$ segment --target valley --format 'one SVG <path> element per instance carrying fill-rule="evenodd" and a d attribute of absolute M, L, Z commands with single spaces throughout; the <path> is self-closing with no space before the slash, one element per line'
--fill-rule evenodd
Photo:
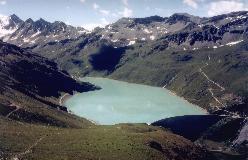
<path fill-rule="evenodd" d="M 91 84 L 74 80 L 70 76 L 66 71 L 59 70 L 55 63 L 32 52 L 4 42 L 0 42 L 1 77 L 0 98 L 0 159 L 16 159 L 99 159 L 100 157 L 104 159 L 126 159 L 127 157 L 131 159 L 169 159 L 173 158 L 180 159 L 206 159 L 205 149 L 200 148 L 190 141 L 158 127 L 149 126 L 145 124 L 123 124 L 108 126 L 104 126 L 96 125 L 84 118 L 79 117 L 69 113 L 67 108 L 60 105 L 61 99 L 66 93 L 72 95 L 77 92 L 86 92 L 94 90 L 99 90 L 100 88 Z M 185 155 L 182 158 L 181 154 Z"/>
<path fill-rule="evenodd" d="M 75 27 L 59 21 L 48 22 L 42 18 L 36 21 L 31 19 L 23 21 L 16 15 L 0 17 L 1 28 L 0 57 L 0 160 L 11 159 L 19 160 L 24 159 L 139 159 L 214 160 L 237 159 L 246 160 L 248 151 L 247 122 L 248 109 L 247 105 L 248 61 L 248 46 L 248 11 L 239 11 L 212 17 L 199 17 L 183 13 L 174 14 L 168 17 L 153 16 L 144 18 L 122 18 L 114 23 L 88 31 L 82 27 Z"/>
<path fill-rule="evenodd" d="M 119 80 L 150 85 L 160 87 L 164 86 L 191 102 L 202 107 L 212 113 L 221 108 L 229 108 L 226 110 L 231 110 L 238 107 L 242 115 L 246 115 L 247 110 L 241 106 L 246 102 L 247 91 L 244 89 L 246 85 L 246 58 L 247 49 L 246 45 L 247 41 L 247 29 L 248 13 L 245 11 L 241 11 L 207 18 L 203 18 L 187 14 L 175 14 L 169 17 L 164 17 L 154 16 L 143 18 L 123 18 L 112 24 L 108 25 L 104 28 L 97 28 L 90 32 L 83 29 L 66 25 L 61 22 L 52 23 L 42 20 L 35 21 L 31 20 L 21 21 L 14 14 L 12 20 L 20 26 L 13 34 L 3 37 L 7 42 L 15 44 L 28 49 L 58 63 L 60 68 L 69 72 L 73 77 L 94 76 L 106 77 Z M 36 43 L 19 43 L 18 36 L 27 39 L 37 38 Z M 67 34 L 71 36 L 60 36 Z M 156 37 L 151 39 L 148 37 Z M 46 25 L 50 27 L 43 27 Z M 219 88 L 219 86 L 226 88 Z"/>

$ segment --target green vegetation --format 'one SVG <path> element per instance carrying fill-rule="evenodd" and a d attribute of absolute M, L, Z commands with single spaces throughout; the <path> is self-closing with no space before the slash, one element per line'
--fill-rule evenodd
<path fill-rule="evenodd" d="M 161 40 L 160 43 L 148 44 L 138 44 L 126 51 L 115 71 L 109 75 L 112 78 L 131 82 L 140 83 L 162 87 L 165 86 L 170 90 L 174 91 L 175 93 L 191 102 L 196 104 L 212 112 L 222 108 L 231 110 L 232 106 L 239 105 L 242 101 L 246 103 L 248 77 L 247 70 L 248 65 L 247 60 L 247 55 L 248 51 L 246 46 L 246 42 L 231 47 L 229 46 L 224 46 L 217 49 L 205 49 L 185 51 L 163 50 L 155 49 L 163 44 Z M 247 114 L 247 107 L 235 108 L 241 114 Z M 220 102 L 216 101 L 215 96 Z M 211 93 L 212 90 L 213 96 Z"/>
<path fill-rule="evenodd" d="M 200 148 L 196 146 L 191 142 L 183 138 L 161 129 L 160 128 L 148 126 L 144 124 L 123 124 L 111 126 L 92 126 L 84 129 L 60 128 L 29 124 L 10 121 L 4 118 L 0 118 L 1 133 L 0 140 L 0 149 L 2 152 L 0 155 L 5 158 L 11 158 L 16 157 L 22 159 L 48 159 L 46 160 L 55 159 L 100 159 L 143 159 L 175 159 L 180 160 L 189 159 L 194 160 L 206 158 L 205 152 Z"/>
<path fill-rule="evenodd" d="M 51 48 L 57 52 L 50 55 L 61 67 L 77 77 L 84 76 L 102 76 L 125 81 L 162 87 L 164 86 L 178 95 L 185 98 L 189 101 L 202 107 L 213 113 L 221 109 L 232 111 L 238 111 L 240 115 L 247 115 L 247 107 L 240 104 L 246 104 L 247 100 L 247 84 L 248 80 L 247 69 L 247 56 L 248 50 L 246 46 L 247 40 L 232 46 L 225 45 L 218 48 L 204 48 L 192 50 L 179 50 L 168 47 L 168 42 L 162 38 L 155 41 L 147 42 L 143 43 L 139 42 L 132 46 L 115 48 L 112 47 L 111 52 L 116 52 L 120 57 L 115 59 L 109 70 L 107 66 L 96 64 L 97 60 L 92 55 L 104 56 L 106 60 L 111 61 L 112 55 L 107 53 L 103 48 L 111 48 L 112 44 L 106 40 L 101 40 L 91 35 L 93 37 L 81 37 L 74 43 L 58 44 L 39 49 L 37 52 L 45 56 L 49 55 Z M 67 48 L 66 52 L 60 51 L 61 46 Z M 89 41 L 92 43 L 87 43 Z"/>

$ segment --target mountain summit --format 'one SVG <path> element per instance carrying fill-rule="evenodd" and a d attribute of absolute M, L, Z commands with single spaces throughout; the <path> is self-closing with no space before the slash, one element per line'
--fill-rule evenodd
<path fill-rule="evenodd" d="M 74 39 L 87 32 L 89 32 L 83 28 L 79 27 L 74 27 L 58 21 L 51 23 L 41 18 L 39 20 L 35 21 L 34 20 L 30 18 L 25 21 L 21 20 L 19 17 L 14 14 L 10 16 L 1 16 L 0 19 L 0 38 L 7 42 L 18 45 L 19 46 L 25 47 L 29 47 L 38 44 L 36 43 L 42 44 L 46 44 L 50 42 L 58 41 L 66 39 Z"/>

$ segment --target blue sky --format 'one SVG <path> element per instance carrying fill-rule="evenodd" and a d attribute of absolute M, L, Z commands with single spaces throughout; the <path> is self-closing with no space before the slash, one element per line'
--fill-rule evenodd
<path fill-rule="evenodd" d="M 244 10 L 248 10 L 248 0 L 0 0 L 0 14 L 4 15 L 17 14 L 20 18 L 24 19 L 31 18 L 35 20 L 42 18 L 52 22 L 52 21 L 59 20 L 75 26 L 83 26 L 86 28 L 92 28 L 99 25 L 103 26 L 109 23 L 111 23 L 122 17 L 145 17 L 155 15 L 159 15 L 163 17 L 172 15 L 174 13 L 179 13 L 186 12 L 194 15 L 201 16 L 211 16 L 229 12 L 234 11 Z"/>

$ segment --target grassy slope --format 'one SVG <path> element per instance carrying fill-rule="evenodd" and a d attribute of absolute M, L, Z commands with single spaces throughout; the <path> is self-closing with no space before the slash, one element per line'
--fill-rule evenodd
<path fill-rule="evenodd" d="M 86 127 L 90 125 L 92 125 L 92 123 L 85 119 L 69 114 L 68 113 L 52 107 L 32 98 L 21 93 L 20 92 L 11 90 L 11 92 L 5 93 L 2 95 L 0 95 L 0 102 L 6 102 L 6 104 L 4 105 L 0 105 L 0 116 L 5 116 L 12 111 L 14 111 L 8 118 L 13 119 L 19 121 L 38 124 L 49 125 L 57 126 L 62 127 L 68 127 L 79 128 Z M 21 108 L 15 111 L 16 107 L 14 106 L 10 106 L 9 102 L 10 102 L 17 105 Z M 54 101 L 56 100 L 55 98 Z"/>
<path fill-rule="evenodd" d="M 115 159 L 174 159 L 181 160 L 192 159 L 190 160 L 199 159 L 205 159 L 205 153 L 191 142 L 183 138 L 158 128 L 149 126 L 142 124 L 126 124 L 111 126 L 93 126 L 82 129 L 71 129 L 51 127 L 21 123 L 10 121 L 4 118 L 0 118 L 1 135 L 0 138 L 0 156 L 6 158 L 17 157 L 21 159 L 40 159 L 44 160 L 57 159 L 108 159 L 108 160 Z M 37 141 L 37 145 L 33 146 L 34 145 Z"/>
<path fill-rule="evenodd" d="M 212 88 L 215 96 L 225 105 L 230 105 L 236 101 L 238 96 L 245 97 L 247 96 L 247 91 L 246 86 L 248 81 L 247 62 L 247 50 L 244 43 L 242 43 L 231 47 L 227 46 L 216 49 L 204 49 L 193 51 L 188 51 L 156 50 L 155 44 L 145 45 L 136 45 L 133 49 L 129 49 L 122 58 L 117 69 L 109 76 L 112 78 L 131 82 L 142 83 L 161 87 L 167 84 L 167 88 L 175 92 L 189 101 L 209 110 L 214 109 L 214 106 L 223 107 L 215 101 L 208 90 L 208 89 Z M 200 67 L 208 75 L 210 79 L 218 83 L 225 88 L 225 91 L 221 91 L 219 87 L 207 80 L 200 71 Z M 245 109 L 241 112 L 247 112 Z"/>

